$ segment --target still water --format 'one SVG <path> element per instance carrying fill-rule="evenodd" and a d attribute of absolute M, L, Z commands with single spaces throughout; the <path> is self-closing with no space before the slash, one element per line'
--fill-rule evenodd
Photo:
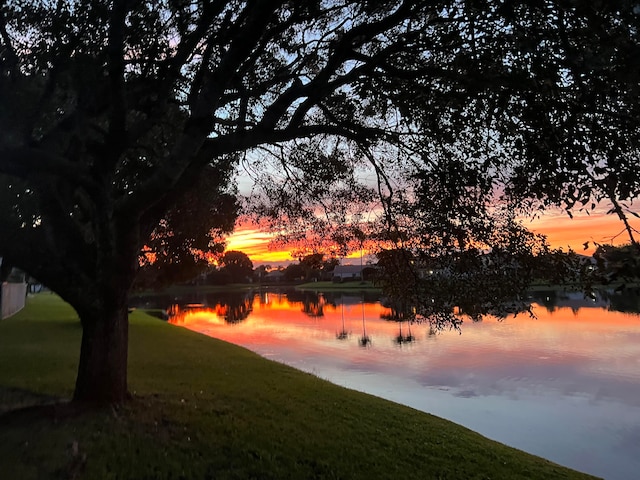
<path fill-rule="evenodd" d="M 169 322 L 249 348 L 263 356 L 285 363 L 341 385 L 383 397 L 451 420 L 496 440 L 564 465 L 612 480 L 640 478 L 640 334 L 639 297 L 627 295 L 600 296 L 594 301 L 578 293 L 544 292 L 531 294 L 535 318 L 525 315 L 499 320 L 487 317 L 481 322 L 465 321 L 461 331 L 434 332 L 428 325 L 400 323 L 384 319 L 391 313 L 374 294 L 255 291 L 240 293 L 193 295 L 188 298 L 164 300 L 171 315 Z"/>

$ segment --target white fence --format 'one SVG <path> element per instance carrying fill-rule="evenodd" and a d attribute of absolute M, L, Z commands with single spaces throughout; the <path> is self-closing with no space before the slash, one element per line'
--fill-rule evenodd
<path fill-rule="evenodd" d="M 18 312 L 25 306 L 26 299 L 27 283 L 5 283 L 0 286 L 1 294 L 0 307 L 1 305 L 1 313 L 0 318 L 6 318 Z"/>

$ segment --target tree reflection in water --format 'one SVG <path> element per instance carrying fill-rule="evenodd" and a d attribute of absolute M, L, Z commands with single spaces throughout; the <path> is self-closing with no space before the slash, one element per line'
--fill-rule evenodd
<path fill-rule="evenodd" d="M 365 302 L 364 293 L 363 295 L 361 304 L 362 312 L 362 318 L 363 334 L 359 339 L 359 344 L 361 347 L 365 347 L 365 348 L 371 345 L 371 338 L 367 335 L 366 330 L 365 316 L 365 312 L 364 308 Z"/>
<path fill-rule="evenodd" d="M 275 323 L 285 319 L 287 324 L 293 318 L 306 316 L 318 320 L 325 318 L 330 322 L 328 334 L 336 341 L 346 341 L 350 339 L 357 322 L 357 316 L 361 315 L 361 329 L 352 341 L 360 347 L 372 346 L 372 338 L 368 330 L 375 329 L 375 335 L 379 335 L 377 318 L 389 323 L 396 322 L 398 326 L 386 329 L 384 335 L 396 345 L 401 346 L 414 343 L 420 338 L 412 334 L 416 327 L 412 322 L 412 306 L 398 305 L 369 293 L 355 295 L 344 292 L 329 292 L 325 294 L 312 292 L 274 291 L 253 290 L 242 292 L 216 292 L 205 294 L 201 291 L 187 294 L 180 298 L 172 296 L 140 297 L 133 307 L 159 310 L 157 316 L 177 324 L 200 321 L 198 315 L 208 312 L 218 319 L 218 324 L 237 324 L 245 322 L 254 312 L 254 308 L 259 309 L 263 316 L 268 310 Z M 594 308 L 639 313 L 640 297 L 632 288 L 626 288 L 624 292 L 600 290 L 595 298 L 586 298 L 583 293 L 558 289 L 554 290 L 530 292 L 527 301 L 539 305 L 539 315 L 569 308 L 576 312 Z M 425 333 L 427 338 L 434 339 L 442 330 L 439 323 L 425 322 L 427 329 Z M 459 314 L 465 312 L 460 308 L 454 308 L 452 312 Z M 374 313 L 369 312 L 368 308 L 375 305 Z M 322 322 L 315 322 L 322 327 Z"/>
<path fill-rule="evenodd" d="M 315 301 L 304 301 L 303 306 L 302 312 L 306 315 L 313 318 L 318 318 L 324 316 L 324 305 L 321 300 L 321 297 Z"/>
<path fill-rule="evenodd" d="M 306 291 L 292 291 L 287 294 L 289 302 L 294 303 L 300 302 L 303 305 L 301 311 L 306 315 L 312 318 L 319 318 L 324 316 L 324 307 L 326 302 L 324 296 L 316 292 L 304 290 Z"/>
<path fill-rule="evenodd" d="M 253 310 L 253 302 L 254 296 L 253 292 L 225 292 L 224 295 L 212 295 L 204 297 L 199 303 L 189 302 L 190 298 L 183 299 L 181 303 L 172 303 L 166 309 L 167 315 L 169 319 L 174 318 L 185 312 L 201 310 L 209 310 L 229 324 L 238 324 L 247 319 Z"/>
<path fill-rule="evenodd" d="M 345 340 L 347 339 L 349 335 L 345 327 L 344 305 L 344 301 L 342 295 L 340 297 L 341 311 L 342 329 L 336 335 L 336 339 L 341 340 Z"/>
<path fill-rule="evenodd" d="M 417 339 L 411 334 L 411 326 L 410 322 L 407 323 L 408 329 L 408 334 L 403 336 L 402 327 L 402 322 L 399 322 L 399 332 L 395 339 L 395 343 L 399 345 L 408 344 L 413 342 Z"/>
<path fill-rule="evenodd" d="M 408 344 L 415 341 L 416 337 L 412 335 L 411 328 L 411 323 L 414 317 L 413 313 L 410 308 L 405 305 L 399 306 L 393 303 L 390 307 L 390 313 L 381 313 L 380 318 L 389 321 L 397 322 L 399 325 L 399 332 L 394 339 L 394 342 L 399 345 Z M 404 335 L 401 327 L 406 320 L 407 324 L 408 333 Z"/>
<path fill-rule="evenodd" d="M 622 291 L 618 292 L 607 292 L 605 297 L 609 302 L 609 309 L 626 313 L 640 313 L 640 288 L 626 288 Z"/>
<path fill-rule="evenodd" d="M 581 308 L 592 308 L 596 307 L 605 308 L 611 311 L 617 311 L 627 313 L 640 313 L 640 288 L 634 287 L 626 287 L 622 289 L 595 289 L 592 296 L 587 296 L 583 292 L 569 291 L 559 288 L 531 292 L 530 299 L 539 305 L 544 306 L 549 313 L 552 313 L 558 309 L 566 307 L 573 309 L 575 313 Z"/>
<path fill-rule="evenodd" d="M 233 303 L 229 302 L 226 306 L 226 312 L 223 313 L 223 317 L 227 323 L 234 324 L 240 323 L 248 317 L 252 311 L 252 300 L 246 296 L 242 297 L 243 298 L 234 299 Z"/>

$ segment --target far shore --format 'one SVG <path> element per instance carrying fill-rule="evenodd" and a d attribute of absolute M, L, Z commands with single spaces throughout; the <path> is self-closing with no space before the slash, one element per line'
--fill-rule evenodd
<path fill-rule="evenodd" d="M 317 282 L 295 283 L 242 283 L 219 285 L 200 285 L 192 284 L 174 285 L 163 289 L 132 292 L 131 296 L 149 296 L 172 295 L 176 296 L 196 292 L 201 293 L 250 291 L 255 290 L 285 290 L 290 289 L 321 292 L 328 291 L 347 291 L 354 292 L 361 291 L 382 293 L 382 289 L 370 281 L 347 281 L 343 282 L 319 281 Z M 527 289 L 531 292 L 550 291 L 579 292 L 584 290 L 583 286 L 576 284 L 561 284 L 534 283 Z M 612 291 L 614 287 L 607 285 L 595 285 L 591 288 L 598 290 Z M 640 288 L 640 283 L 627 283 L 625 289 L 635 289 Z"/>

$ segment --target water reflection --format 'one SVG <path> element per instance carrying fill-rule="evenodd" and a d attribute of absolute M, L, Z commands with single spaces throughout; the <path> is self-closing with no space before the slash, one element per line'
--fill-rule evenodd
<path fill-rule="evenodd" d="M 336 334 L 336 338 L 339 340 L 345 340 L 349 337 L 349 333 L 346 329 L 345 324 L 344 307 L 344 303 L 341 302 L 341 317 L 342 321 L 341 326 L 341 330 Z"/>
<path fill-rule="evenodd" d="M 411 334 L 411 321 L 412 313 L 406 305 L 402 306 L 394 304 L 388 304 L 389 311 L 380 314 L 380 318 L 389 321 L 398 323 L 398 334 L 395 336 L 394 341 L 397 345 L 401 346 L 405 344 L 409 344 L 415 341 L 416 337 Z M 403 325 L 406 321 L 405 334 L 403 334 Z"/>
<path fill-rule="evenodd" d="M 343 292 L 297 293 L 262 291 L 227 294 L 195 294 L 178 299 L 166 297 L 153 306 L 172 309 L 171 322 L 247 347 L 262 354 L 343 385 L 384 397 L 456 421 L 485 435 L 568 466 L 611 479 L 633 478 L 640 469 L 640 324 L 640 316 L 623 312 L 638 312 L 638 297 L 629 292 L 601 292 L 594 300 L 579 293 L 549 290 L 530 294 L 535 318 L 524 315 L 498 320 L 488 317 L 481 323 L 465 322 L 461 331 L 438 331 L 425 324 L 409 324 L 402 310 L 382 303 L 374 296 Z"/>
<path fill-rule="evenodd" d="M 334 309 L 341 305 L 351 306 L 363 303 L 367 304 L 380 303 L 384 308 L 381 314 L 384 318 L 395 321 L 411 317 L 411 305 L 397 305 L 385 298 L 381 300 L 376 292 L 353 293 L 336 292 L 320 293 L 309 291 L 286 290 L 280 291 L 252 290 L 244 292 L 223 292 L 201 293 L 195 291 L 178 297 L 165 295 L 131 297 L 131 306 L 143 308 L 161 308 L 167 311 L 175 305 L 182 309 L 200 306 L 213 309 L 221 308 L 221 314 L 234 323 L 245 320 L 251 312 L 253 303 L 257 297 L 262 305 L 267 305 L 276 296 L 284 295 L 289 305 L 297 305 L 301 312 L 313 318 L 324 316 L 324 307 L 328 306 Z M 575 313 L 584 308 L 602 308 L 612 311 L 631 313 L 640 313 L 640 288 L 626 288 L 622 291 L 604 290 L 596 291 L 595 298 L 586 297 L 582 292 L 567 291 L 560 289 L 538 290 L 531 293 L 527 303 L 542 306 L 550 313 L 559 308 L 570 307 Z"/>
<path fill-rule="evenodd" d="M 372 342 L 370 337 L 367 333 L 366 328 L 365 309 L 364 305 L 365 305 L 364 295 L 363 300 L 361 304 L 362 308 L 362 329 L 363 331 L 362 336 L 359 337 L 359 346 L 366 348 L 370 346 Z"/>
<path fill-rule="evenodd" d="M 530 300 L 541 306 L 544 306 L 548 312 L 553 312 L 559 308 L 569 307 L 577 314 L 580 309 L 589 308 L 600 308 L 612 311 L 628 313 L 640 313 L 640 288 L 632 287 L 628 287 L 621 290 L 604 289 L 595 291 L 593 296 L 588 296 L 582 292 L 568 291 L 560 289 L 553 289 L 536 291 L 531 293 Z"/>
<path fill-rule="evenodd" d="M 640 289 L 630 289 L 626 292 L 617 292 L 606 295 L 609 302 L 609 306 L 611 310 L 630 313 L 636 313 L 640 312 Z"/>
<path fill-rule="evenodd" d="M 185 317 L 194 312 L 201 313 L 205 312 L 223 320 L 229 324 L 236 324 L 246 320 L 253 310 L 254 295 L 252 293 L 232 292 L 228 292 L 225 296 L 219 297 L 204 297 L 200 303 L 188 302 L 174 303 L 166 307 L 167 316 L 171 323 L 179 323 L 183 322 Z"/>
<path fill-rule="evenodd" d="M 338 316 L 339 320 L 336 324 L 335 339 L 343 341 L 351 338 L 351 331 L 347 326 L 355 324 L 355 320 L 361 321 L 362 332 L 357 337 L 360 346 L 371 346 L 372 340 L 371 331 L 377 336 L 385 335 L 401 346 L 415 342 L 418 338 L 412 330 L 411 307 L 407 305 L 397 305 L 386 299 L 379 299 L 376 293 L 360 293 L 356 294 L 341 292 L 320 293 L 309 291 L 268 291 L 192 293 L 180 297 L 158 296 L 152 299 L 141 297 L 132 299 L 132 306 L 151 308 L 163 308 L 171 323 L 184 324 L 193 323 L 192 317 L 202 318 L 204 311 L 212 317 L 227 324 L 237 324 L 247 321 L 254 312 L 259 311 L 259 317 L 269 316 L 266 312 L 270 310 L 285 316 L 277 320 L 286 322 L 297 312 L 301 312 L 305 317 L 316 320 L 330 320 Z M 623 292 L 600 291 L 595 298 L 586 297 L 583 293 L 551 289 L 532 292 L 529 299 L 530 304 L 536 305 L 536 316 L 544 318 L 543 311 L 550 315 L 567 308 L 577 316 L 583 309 L 597 309 L 630 313 L 640 312 L 640 289 L 627 289 Z M 425 323 L 426 337 L 435 337 L 442 331 Z M 395 333 L 389 334 L 387 329 L 381 328 L 378 319 L 396 325 Z M 368 332 L 367 322 L 375 322 L 375 329 Z"/>

